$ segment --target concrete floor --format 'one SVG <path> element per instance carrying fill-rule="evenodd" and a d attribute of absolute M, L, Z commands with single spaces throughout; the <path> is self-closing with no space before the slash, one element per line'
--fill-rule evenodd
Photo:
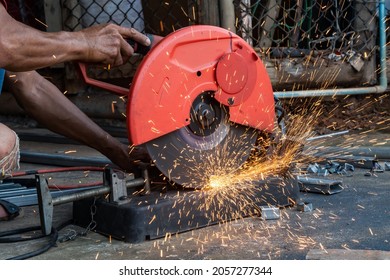
<path fill-rule="evenodd" d="M 249 217 L 185 232 L 164 238 L 133 244 L 114 239 L 91 231 L 85 236 L 78 236 L 73 241 L 57 242 L 57 246 L 50 249 L 46 252 L 32 258 L 49 260 L 90 259 L 137 259 L 141 260 L 172 259 L 200 260 L 209 259 L 277 259 L 285 260 L 304 259 L 313 248 L 325 251 L 333 249 L 354 250 L 371 250 L 390 251 L 390 170 L 370 177 L 363 176 L 369 170 L 358 168 L 350 176 L 332 175 L 328 178 L 342 180 L 344 189 L 340 193 L 329 195 L 300 192 L 300 200 L 312 203 L 314 210 L 310 212 L 301 212 L 294 206 L 281 209 L 281 218 L 276 220 L 263 220 L 259 217 Z M 5 259 L 37 249 L 47 244 L 48 238 L 25 242 L 0 244 L 0 259 Z M 23 214 L 13 221 L 0 221 L 0 232 L 39 224 L 39 214 L 36 206 L 23 207 Z M 54 207 L 54 226 L 57 227 L 72 218 L 72 204 L 69 204 Z M 59 238 L 78 232 L 82 232 L 86 229 L 71 224 L 59 231 Z M 21 169 L 31 169 L 37 165 L 23 164 Z"/>

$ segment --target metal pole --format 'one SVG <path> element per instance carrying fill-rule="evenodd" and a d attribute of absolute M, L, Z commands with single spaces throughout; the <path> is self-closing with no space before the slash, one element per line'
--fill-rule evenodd
<path fill-rule="evenodd" d="M 108 186 L 103 186 L 92 190 L 88 190 L 81 192 L 61 196 L 53 198 L 52 201 L 53 206 L 59 205 L 71 202 L 77 201 L 83 199 L 110 193 L 112 187 Z M 131 180 L 127 182 L 126 183 L 126 187 L 129 188 L 143 186 L 145 182 L 143 178 L 136 178 L 138 179 Z"/>
<path fill-rule="evenodd" d="M 83 199 L 92 197 L 109 193 L 111 189 L 108 185 L 107 187 L 101 187 L 94 189 L 68 195 L 61 196 L 54 198 L 53 198 L 52 202 L 53 206 L 59 205 L 71 202 L 77 201 Z"/>
<path fill-rule="evenodd" d="M 235 7 L 233 1 L 234 0 L 220 0 L 221 18 L 221 27 L 222 27 L 236 33 L 235 18 Z"/>

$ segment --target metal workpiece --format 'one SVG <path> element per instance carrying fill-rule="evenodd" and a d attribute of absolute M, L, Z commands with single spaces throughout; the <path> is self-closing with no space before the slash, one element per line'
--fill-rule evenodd
<path fill-rule="evenodd" d="M 385 171 L 385 168 L 383 167 L 382 166 L 378 161 L 379 160 L 374 160 L 372 163 L 373 166 L 372 167 L 371 171 L 377 173 L 381 173 Z"/>
<path fill-rule="evenodd" d="M 311 192 L 325 194 L 335 194 L 340 192 L 343 190 L 342 181 L 340 180 L 333 180 L 329 179 L 315 178 L 304 176 L 297 176 L 297 180 L 300 191 L 307 192 Z"/>
<path fill-rule="evenodd" d="M 345 131 L 340 131 L 332 133 L 316 136 L 310 137 L 305 140 L 308 141 L 313 141 L 322 139 L 327 138 L 331 138 L 333 137 L 342 135 L 350 133 L 349 132 L 349 130 L 343 130 Z"/>
<path fill-rule="evenodd" d="M 261 218 L 264 220 L 272 220 L 279 219 L 280 217 L 280 211 L 279 207 L 268 205 L 266 206 L 260 206 L 261 214 Z"/>
<path fill-rule="evenodd" d="M 311 164 L 310 163 L 306 169 L 307 174 L 313 174 L 319 176 L 325 177 L 331 174 L 336 174 L 345 176 L 349 176 L 353 175 L 349 172 L 353 172 L 355 170 L 355 166 L 351 164 L 347 163 L 339 163 L 334 161 L 330 161 L 325 164 L 321 164 L 321 165 L 317 163 Z"/>
<path fill-rule="evenodd" d="M 327 164 L 326 163 L 325 167 L 329 172 L 331 174 L 337 173 L 338 171 L 342 169 L 341 165 L 339 163 L 335 162 L 331 162 Z"/>
<path fill-rule="evenodd" d="M 311 202 L 301 202 L 297 203 L 297 211 L 305 212 L 309 212 L 313 211 L 313 206 Z"/>
<path fill-rule="evenodd" d="M 317 170 L 317 174 L 318 176 L 322 176 L 324 177 L 329 175 L 331 173 L 327 170 L 329 169 L 323 168 L 319 168 L 318 172 Z"/>
<path fill-rule="evenodd" d="M 313 174 L 319 173 L 318 172 L 320 168 L 320 166 L 316 163 L 312 164 L 309 164 L 307 168 L 307 172 Z"/>
<path fill-rule="evenodd" d="M 351 164 L 347 163 L 345 163 L 344 166 L 345 170 L 348 171 L 355 171 L 355 166 Z"/>

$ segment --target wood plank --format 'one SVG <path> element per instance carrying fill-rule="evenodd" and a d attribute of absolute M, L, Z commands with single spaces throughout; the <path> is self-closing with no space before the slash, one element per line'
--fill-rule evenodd
<path fill-rule="evenodd" d="M 324 250 L 318 249 L 310 249 L 306 256 L 306 260 L 390 260 L 390 251 L 372 250 L 357 250 L 335 249 L 328 249 Z"/>

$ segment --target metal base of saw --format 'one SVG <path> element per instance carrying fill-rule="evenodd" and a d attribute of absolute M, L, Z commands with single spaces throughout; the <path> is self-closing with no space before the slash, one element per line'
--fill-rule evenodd
<path fill-rule="evenodd" d="M 129 196 L 128 201 L 122 204 L 113 203 L 103 199 L 95 200 L 96 212 L 93 218 L 96 223 L 95 231 L 132 244 L 164 237 L 167 235 L 179 233 L 245 217 L 262 215 L 260 206 L 269 205 L 280 207 L 292 206 L 297 200 L 299 195 L 299 188 L 295 179 L 270 178 L 266 180 L 257 182 L 250 189 L 219 194 L 212 191 L 174 190 L 168 190 L 164 194 L 156 191 L 144 196 Z M 93 198 L 73 202 L 73 215 L 75 224 L 86 228 L 91 221 L 91 207 L 94 202 Z"/>

